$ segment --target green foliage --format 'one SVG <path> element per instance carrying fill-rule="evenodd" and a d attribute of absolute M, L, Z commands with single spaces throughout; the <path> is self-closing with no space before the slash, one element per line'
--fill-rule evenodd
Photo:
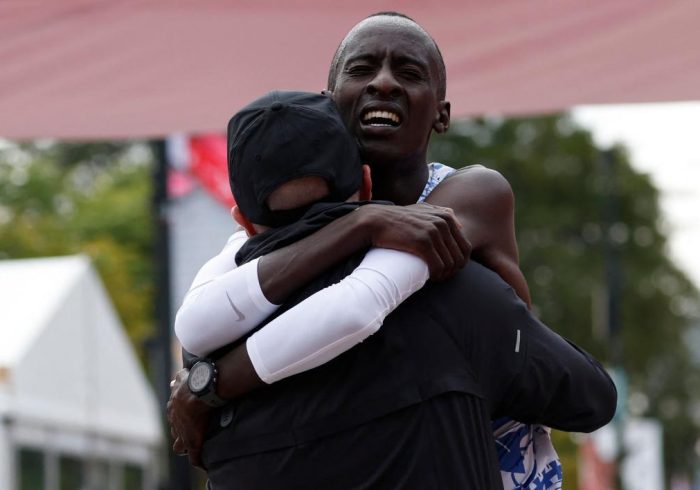
<path fill-rule="evenodd" d="M 0 154 L 0 258 L 21 258 L 85 253 L 91 257 L 132 340 L 138 348 L 153 329 L 153 230 L 150 214 L 151 185 L 150 172 L 150 154 L 144 145 L 108 143 L 62 144 L 7 146 Z"/>
<path fill-rule="evenodd" d="M 621 340 L 624 366 L 630 381 L 629 389 L 637 402 L 631 408 L 636 414 L 661 418 L 665 432 L 665 462 L 668 471 L 688 471 L 696 461 L 693 448 L 698 435 L 699 414 L 695 415 L 700 384 L 698 364 L 687 342 L 693 320 L 697 323 L 698 294 L 684 274 L 668 259 L 658 203 L 658 194 L 649 177 L 631 168 L 624 147 L 613 148 L 614 172 L 607 172 L 589 133 L 577 127 L 565 116 L 552 115 L 532 118 L 500 120 L 478 119 L 455 124 L 448 134 L 435 139 L 431 147 L 431 159 L 458 166 L 477 163 L 499 170 L 511 183 L 516 197 L 516 224 L 522 268 L 529 282 L 535 310 L 544 322 L 607 362 L 614 361 L 606 319 L 607 296 L 604 235 L 608 234 L 613 252 L 618 257 L 622 280 L 621 297 Z M 617 218 L 606 227 L 606 209 L 612 201 L 617 208 Z"/>

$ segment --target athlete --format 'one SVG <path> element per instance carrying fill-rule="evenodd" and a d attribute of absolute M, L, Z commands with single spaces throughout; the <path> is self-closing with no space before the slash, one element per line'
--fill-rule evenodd
<path fill-rule="evenodd" d="M 533 320 L 520 300 L 473 263 L 442 288 L 431 287 L 390 317 L 379 335 L 319 369 L 293 377 L 227 405 L 216 413 L 208 435 L 204 457 L 212 488 L 406 488 L 502 488 L 487 417 L 508 414 L 526 421 L 542 420 L 564 429 L 593 429 L 610 417 L 612 385 L 599 364 Z M 238 218 L 253 237 L 237 254 L 241 264 L 299 238 L 346 212 L 362 209 L 361 203 L 336 204 L 344 199 L 368 197 L 369 173 L 363 175 L 354 142 L 347 134 L 330 100 L 318 94 L 273 93 L 256 101 L 233 118 L 229 127 L 231 183 L 240 208 Z M 275 319 L 264 328 L 273 332 L 272 351 L 298 351 L 297 344 L 316 344 L 319 334 L 317 324 L 340 310 L 339 301 L 365 297 L 370 304 L 372 288 L 388 299 L 426 266 L 413 256 L 387 250 L 375 270 L 366 263 L 349 276 L 357 275 L 343 297 L 329 292 L 338 291 L 343 281 L 316 294 L 328 296 L 331 306 L 319 303 L 313 318 L 305 317 L 300 304 L 286 312 L 307 327 L 280 331 Z M 218 389 L 211 376 L 215 361 L 201 360 L 191 369 L 189 388 L 206 402 L 218 404 L 220 395 L 228 400 L 232 393 Z M 346 323 L 340 331 L 331 323 L 328 328 L 341 344 L 357 327 L 337 313 L 336 323 Z M 398 271 L 387 268 L 391 281 L 378 272 L 398 254 Z M 311 289 L 334 282 L 334 273 L 329 271 Z M 320 200 L 333 202 L 308 207 Z M 310 359 L 324 352 L 309 352 Z M 244 311 L 231 307 L 241 317 Z"/>
<path fill-rule="evenodd" d="M 364 207 L 304 240 L 236 269 L 234 258 L 238 247 L 246 240 L 242 233 L 233 236 L 220 256 L 206 265 L 199 274 L 178 315 L 176 328 L 184 346 L 203 355 L 243 335 L 263 320 L 295 290 L 330 265 L 369 245 L 406 250 L 425 259 L 424 272 L 412 277 L 409 287 L 393 289 L 398 294 L 381 296 L 376 288 L 367 287 L 365 296 L 358 296 L 359 308 L 346 308 L 347 323 L 360 326 L 338 340 L 331 325 L 346 327 L 333 313 L 341 313 L 323 293 L 316 294 L 307 301 L 307 313 L 326 305 L 327 317 L 313 316 L 319 331 L 328 335 L 308 344 L 308 334 L 290 337 L 302 340 L 292 348 L 279 350 L 279 332 L 288 332 L 295 319 L 283 315 L 248 339 L 246 353 L 250 363 L 248 388 L 275 381 L 326 362 L 376 330 L 388 312 L 425 282 L 428 268 L 434 278 L 444 278 L 465 263 L 470 249 L 462 236 L 470 238 L 473 258 L 493 269 L 515 288 L 521 298 L 529 304 L 527 285 L 518 267 L 513 228 L 513 198 L 509 186 L 499 174 L 482 167 L 472 167 L 456 173 L 437 186 L 453 170 L 439 164 L 426 165 L 426 146 L 431 132 L 445 132 L 449 124 L 449 103 L 445 101 L 445 73 L 441 55 L 433 40 L 413 21 L 397 14 L 382 14 L 370 17 L 353 28 L 338 49 L 331 66 L 328 87 L 347 124 L 360 143 L 363 156 L 373 169 L 374 195 L 404 205 L 423 199 L 454 209 L 456 220 L 449 211 L 420 208 Z M 533 460 L 531 439 L 539 434 L 548 446 L 546 431 L 503 420 L 496 430 L 502 439 L 509 438 L 508 457 L 501 459 L 505 488 L 523 488 L 547 479 L 545 488 L 559 488 L 560 468 L 550 447 L 538 454 L 548 453 L 548 460 Z M 373 251 L 355 273 L 361 276 L 390 277 L 391 270 L 403 270 L 380 258 L 382 251 Z M 358 319 L 353 315 L 356 311 L 368 314 Z M 424 236 L 431 234 L 437 238 L 426 240 Z M 366 306 L 374 300 L 375 309 Z M 515 447 L 520 457 L 513 457 Z"/>

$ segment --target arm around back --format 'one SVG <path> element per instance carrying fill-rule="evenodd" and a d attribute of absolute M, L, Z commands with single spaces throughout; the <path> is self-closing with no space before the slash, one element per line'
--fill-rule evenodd
<path fill-rule="evenodd" d="M 551 330 L 535 318 L 510 287 L 493 272 L 477 263 L 469 263 L 459 278 L 459 288 L 446 284 L 440 291 L 445 309 L 452 303 L 459 305 L 451 315 L 459 314 L 464 349 L 469 362 L 476 371 L 490 408 L 492 418 L 507 416 L 524 423 L 541 423 L 560 430 L 585 432 L 595 430 L 608 422 L 614 414 L 617 395 L 614 384 L 600 363 L 587 353 Z"/>
<path fill-rule="evenodd" d="M 617 392 L 614 383 L 601 364 L 585 351 L 552 331 L 537 320 L 533 318 L 527 328 L 525 345 L 527 360 L 520 375 L 515 381 L 519 389 L 511 400 L 512 407 L 522 413 L 522 420 L 543 423 L 560 430 L 583 432 L 590 432 L 599 428 L 608 423 L 614 415 L 617 401 Z M 534 398 L 538 403 L 530 403 Z"/>

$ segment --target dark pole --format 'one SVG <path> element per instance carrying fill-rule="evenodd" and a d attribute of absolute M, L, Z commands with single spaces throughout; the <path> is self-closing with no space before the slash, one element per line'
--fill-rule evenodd
<path fill-rule="evenodd" d="M 165 418 L 165 408 L 170 394 L 169 383 L 172 378 L 173 370 L 171 325 L 170 260 L 169 226 L 167 212 L 168 197 L 167 190 L 167 182 L 168 164 L 164 140 L 156 140 L 151 143 L 154 159 L 153 217 L 155 229 L 155 251 L 156 291 L 155 298 L 156 332 L 151 351 L 151 367 L 153 378 L 163 415 Z M 186 458 L 177 456 L 171 451 L 170 433 L 164 417 L 163 419 L 166 437 L 167 455 L 165 459 L 167 466 L 167 479 L 160 487 L 168 490 L 188 490 L 192 489 L 190 467 Z"/>
<path fill-rule="evenodd" d="M 604 221 L 605 232 L 604 237 L 606 279 L 608 295 L 608 327 L 610 343 L 610 359 L 613 365 L 617 367 L 623 365 L 623 348 L 621 336 L 622 321 L 621 312 L 622 273 L 620 263 L 620 243 L 613 235 L 613 230 L 620 222 L 617 183 L 616 158 L 613 150 L 602 151 L 601 157 L 605 182 Z"/>
<path fill-rule="evenodd" d="M 600 154 L 604 184 L 603 225 L 604 232 L 603 237 L 605 273 L 607 288 L 607 318 L 609 341 L 609 357 L 612 367 L 612 375 L 618 390 L 618 403 L 616 413 L 613 422 L 617 443 L 616 466 L 616 488 L 623 488 L 621 478 L 621 464 L 624 460 L 626 451 L 624 445 L 624 428 L 626 408 L 626 377 L 624 367 L 624 352 L 621 332 L 622 328 L 622 320 L 621 303 L 623 278 L 620 255 L 621 240 L 613 235 L 613 231 L 620 221 L 616 160 L 614 150 L 604 150 Z"/>

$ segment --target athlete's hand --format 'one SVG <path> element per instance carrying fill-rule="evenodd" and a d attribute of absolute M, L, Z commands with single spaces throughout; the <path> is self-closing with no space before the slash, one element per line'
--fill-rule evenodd
<path fill-rule="evenodd" d="M 174 442 L 173 451 L 179 455 L 187 455 L 191 464 L 198 467 L 204 468 L 201 458 L 202 448 L 206 429 L 211 408 L 191 393 L 187 385 L 189 370 L 183 369 L 177 373 L 175 378 L 171 383 L 171 392 L 167 407 L 167 416 Z"/>
<path fill-rule="evenodd" d="M 369 227 L 372 246 L 399 250 L 413 254 L 424 260 L 428 264 L 431 280 L 441 280 L 449 277 L 466 264 L 471 252 L 471 245 L 461 232 L 461 226 L 450 208 L 427 204 L 416 204 L 408 206 L 390 206 L 369 204 L 359 208 L 356 212 L 362 214 Z"/>

